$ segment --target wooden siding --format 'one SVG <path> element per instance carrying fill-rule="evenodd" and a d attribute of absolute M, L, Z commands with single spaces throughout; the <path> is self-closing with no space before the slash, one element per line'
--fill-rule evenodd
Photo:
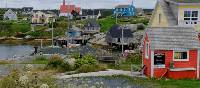
<path fill-rule="evenodd" d="M 150 21 L 149 24 L 150 27 L 168 27 L 168 23 L 169 24 L 167 20 L 167 18 L 164 13 L 160 5 L 158 4 L 160 3 L 157 3 L 152 16 Z M 161 19 L 159 24 L 159 22 L 159 14 L 161 14 Z"/>
<path fill-rule="evenodd" d="M 174 51 L 172 50 L 156 50 L 153 52 L 158 53 L 158 52 L 160 53 L 164 53 L 165 55 L 165 68 L 156 68 L 155 66 L 154 71 L 154 76 L 155 78 L 159 78 L 168 70 L 167 74 L 165 76 L 168 78 L 179 79 L 196 78 L 196 74 L 197 74 L 196 70 L 183 71 L 170 71 L 170 62 L 174 62 L 174 68 L 194 68 L 196 69 L 197 67 L 198 50 L 189 50 L 189 61 L 177 61 L 173 61 L 173 55 Z M 151 75 L 151 49 L 149 49 L 149 56 L 147 59 L 145 56 L 145 47 L 147 46 L 145 46 L 147 42 L 151 42 L 148 39 L 148 38 L 147 34 L 143 41 L 144 43 L 142 44 L 144 44 L 142 49 L 143 53 L 142 52 L 143 61 L 143 65 L 147 66 L 146 67 L 145 72 L 144 70 L 144 74 L 148 77 L 152 76 Z"/>

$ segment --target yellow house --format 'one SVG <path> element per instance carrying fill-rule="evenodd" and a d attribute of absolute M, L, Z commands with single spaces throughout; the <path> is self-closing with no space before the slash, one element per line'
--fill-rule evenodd
<path fill-rule="evenodd" d="M 193 27 L 198 31 L 200 31 L 200 0 L 158 0 L 154 11 L 151 19 L 149 25 L 151 27 L 169 27 L 174 26 L 189 27 Z"/>

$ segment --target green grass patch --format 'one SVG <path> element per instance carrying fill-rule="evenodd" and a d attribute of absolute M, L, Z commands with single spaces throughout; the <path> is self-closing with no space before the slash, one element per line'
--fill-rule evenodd
<path fill-rule="evenodd" d="M 13 64 L 15 62 L 3 60 L 0 60 L 0 65 L 11 64 Z"/>
<path fill-rule="evenodd" d="M 200 80 L 191 79 L 187 79 L 177 80 L 172 79 L 164 80 L 166 79 L 159 80 L 155 79 L 143 78 L 132 77 L 126 76 L 119 75 L 121 76 L 106 76 L 106 78 L 122 78 L 126 79 L 131 83 L 139 85 L 145 88 L 200 88 Z"/>
<path fill-rule="evenodd" d="M 104 32 L 105 32 L 109 30 L 115 23 L 115 19 L 111 17 L 107 17 L 107 18 L 100 19 L 97 21 L 101 26 L 101 30 L 99 31 Z"/>

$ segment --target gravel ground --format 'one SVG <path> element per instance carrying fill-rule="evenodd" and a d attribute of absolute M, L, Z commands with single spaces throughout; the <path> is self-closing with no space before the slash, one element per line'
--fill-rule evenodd
<path fill-rule="evenodd" d="M 141 74 L 138 72 L 124 71 L 120 70 L 116 70 L 108 69 L 107 71 L 103 71 L 95 72 L 85 73 L 75 74 L 69 75 L 61 74 L 57 75 L 57 78 L 60 79 L 74 78 L 79 77 L 92 77 L 90 76 L 94 77 L 101 76 L 106 76 L 121 75 L 132 76 L 143 77 L 139 75 Z"/>
<path fill-rule="evenodd" d="M 72 78 L 63 80 L 59 80 L 58 83 L 59 86 L 57 87 L 62 88 L 144 88 L 143 86 L 133 82 L 128 81 L 127 79 L 118 77 L 83 77 L 79 78 Z"/>

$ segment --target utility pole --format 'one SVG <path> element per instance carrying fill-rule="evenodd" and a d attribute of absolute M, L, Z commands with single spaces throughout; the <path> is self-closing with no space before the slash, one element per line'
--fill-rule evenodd
<path fill-rule="evenodd" d="M 6 10 L 7 8 L 7 0 L 6 1 Z"/>
<path fill-rule="evenodd" d="M 69 54 L 69 36 L 70 24 L 70 6 L 68 1 L 67 6 L 67 12 L 68 22 L 67 35 L 67 54 Z"/>
<path fill-rule="evenodd" d="M 118 14 L 117 16 L 117 11 L 115 9 L 116 13 L 115 11 L 116 19 L 116 23 L 117 25 L 117 21 L 118 17 L 117 19 Z"/>
<path fill-rule="evenodd" d="M 52 24 L 51 22 L 52 27 L 51 31 L 52 29 L 52 48 L 54 45 L 54 33 L 53 22 L 54 22 L 52 18 Z"/>
<path fill-rule="evenodd" d="M 121 44 L 122 42 L 121 46 L 122 44 L 122 56 L 124 52 L 124 31 L 125 27 L 123 27 L 121 28 L 122 32 L 122 39 Z"/>

